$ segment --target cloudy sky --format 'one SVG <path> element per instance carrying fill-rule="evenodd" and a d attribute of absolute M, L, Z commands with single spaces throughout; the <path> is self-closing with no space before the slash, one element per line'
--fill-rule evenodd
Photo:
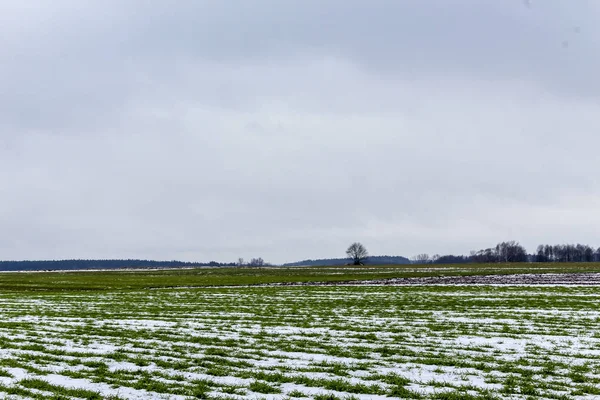
<path fill-rule="evenodd" d="M 600 3 L 595 0 L 205 0 L 153 1 L 5 0 L 0 5 L 0 259 L 137 258 L 228 261 L 259 256 L 276 263 L 308 258 L 341 257 L 349 243 L 360 240 L 372 254 L 464 253 L 505 240 L 518 240 L 531 251 L 540 243 L 582 242 L 600 247 L 600 181 L 598 177 L 600 136 Z"/>

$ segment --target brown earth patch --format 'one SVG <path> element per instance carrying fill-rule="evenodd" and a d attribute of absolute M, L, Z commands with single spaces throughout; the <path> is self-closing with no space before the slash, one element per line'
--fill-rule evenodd
<path fill-rule="evenodd" d="M 452 276 L 421 277 L 409 278 L 394 278 L 370 280 L 350 281 L 306 282 L 294 282 L 286 283 L 268 284 L 265 286 L 313 286 L 368 285 L 396 285 L 400 286 L 405 285 L 600 285 L 600 273 L 567 273 L 561 274 L 547 273 L 545 274 L 516 274 L 494 275 Z"/>

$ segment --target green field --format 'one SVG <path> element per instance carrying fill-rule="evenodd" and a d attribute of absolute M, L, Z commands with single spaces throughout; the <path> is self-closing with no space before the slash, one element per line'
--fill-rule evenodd
<path fill-rule="evenodd" d="M 113 290 L 182 287 L 249 285 L 274 283 L 347 281 L 410 277 L 450 276 L 537 273 L 566 273 L 600 272 L 600 263 L 532 264 L 517 263 L 513 264 L 470 264 L 448 265 L 409 265 L 377 266 L 299 267 L 231 268 L 204 268 L 157 270 L 69 272 L 0 273 L 0 290 Z"/>
<path fill-rule="evenodd" d="M 175 399 L 286 399 L 290 398 L 349 399 L 423 398 L 432 399 L 596 399 L 600 397 L 600 289 L 596 286 L 375 286 L 209 286 L 294 281 L 346 280 L 436 274 L 490 273 L 490 266 L 452 266 L 433 270 L 427 267 L 406 266 L 361 268 L 216 269 L 134 272 L 38 273 L 0 273 L 0 398 Z M 597 270 L 598 265 L 536 266 L 535 272 L 588 272 Z M 520 272 L 523 266 L 509 265 L 500 268 L 501 273 Z"/>

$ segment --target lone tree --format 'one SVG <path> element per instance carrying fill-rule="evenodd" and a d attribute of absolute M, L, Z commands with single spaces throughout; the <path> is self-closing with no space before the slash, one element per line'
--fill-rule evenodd
<path fill-rule="evenodd" d="M 363 261 L 367 260 L 368 253 L 365 247 L 359 242 L 354 242 L 356 243 L 351 244 L 346 251 L 347 256 L 352 259 L 354 265 L 363 265 Z"/>

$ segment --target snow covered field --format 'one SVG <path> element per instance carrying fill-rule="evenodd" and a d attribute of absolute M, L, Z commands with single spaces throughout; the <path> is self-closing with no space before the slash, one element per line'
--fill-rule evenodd
<path fill-rule="evenodd" d="M 232 398 L 276 399 L 299 398 L 334 399 L 432 398 L 439 399 L 547 398 L 551 399 L 600 398 L 600 291 L 595 286 L 482 286 L 323 286 L 211 288 L 96 292 L 5 292 L 0 295 L 0 398 L 102 398 L 141 399 Z"/>

